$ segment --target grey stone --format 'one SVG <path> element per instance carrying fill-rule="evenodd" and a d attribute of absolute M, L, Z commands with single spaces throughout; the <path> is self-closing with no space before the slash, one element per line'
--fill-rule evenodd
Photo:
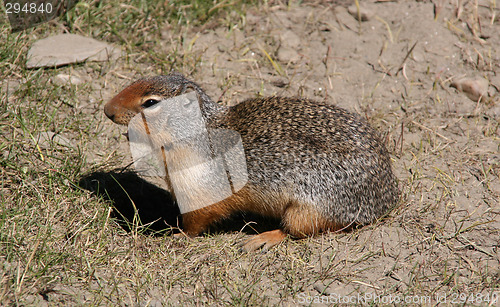
<path fill-rule="evenodd" d="M 40 148 L 50 148 L 52 147 L 51 143 L 56 144 L 67 147 L 73 147 L 71 141 L 64 137 L 55 133 L 50 131 L 45 131 L 47 132 L 41 132 L 35 137 L 36 143 Z"/>
<path fill-rule="evenodd" d="M 471 79 L 465 78 L 455 81 L 451 82 L 450 86 L 455 88 L 459 91 L 462 92 L 470 99 L 477 102 L 480 99 L 487 96 L 489 83 L 485 78 Z"/>
<path fill-rule="evenodd" d="M 363 7 L 359 7 L 359 11 L 358 13 L 358 8 L 356 5 L 352 5 L 347 8 L 348 11 L 356 20 L 361 21 L 366 21 L 370 20 L 373 15 L 373 12 Z M 358 14 L 359 12 L 359 16 Z"/>
<path fill-rule="evenodd" d="M 61 73 L 52 78 L 52 82 L 56 84 L 61 86 L 70 84 L 74 85 L 78 85 L 84 83 L 84 82 L 81 78 L 74 75 L 63 74 Z"/>
<path fill-rule="evenodd" d="M 354 31 L 358 29 L 359 24 L 347 10 L 347 9 L 341 6 L 339 6 L 334 9 L 335 15 L 336 18 L 341 26 L 344 26 Z"/>
<path fill-rule="evenodd" d="M 55 67 L 68 64 L 86 61 L 105 61 L 109 59 L 115 59 L 121 55 L 120 50 L 106 43 L 98 41 L 94 39 L 74 34 L 61 34 L 41 39 L 34 43 L 28 53 L 27 68 L 50 67 Z"/>
<path fill-rule="evenodd" d="M 300 60 L 300 56 L 296 50 L 291 48 L 285 47 L 280 47 L 277 54 L 277 57 L 279 61 L 287 63 L 290 62 L 297 62 Z"/>

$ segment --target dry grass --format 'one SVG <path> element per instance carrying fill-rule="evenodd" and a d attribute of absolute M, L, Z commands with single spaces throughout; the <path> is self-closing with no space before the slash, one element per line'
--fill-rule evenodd
<path fill-rule="evenodd" d="M 341 35 L 349 31 L 333 23 L 327 4 L 314 4 L 303 13 L 294 3 L 264 2 L 251 6 L 241 1 L 222 1 L 215 5 L 202 1 L 166 1 L 160 2 L 134 1 L 129 4 L 93 1 L 81 4 L 60 19 L 20 33 L 10 33 L 6 18 L 0 20 L 0 176 L 0 305 L 235 305 L 320 305 L 356 297 L 351 303 L 392 304 L 378 299 L 415 299 L 402 305 L 439 304 L 438 297 L 466 305 L 495 305 L 500 285 L 500 203 L 499 117 L 492 111 L 498 104 L 498 88 L 485 102 L 469 108 L 449 86 L 451 80 L 472 71 L 491 79 L 500 67 L 495 37 L 485 41 L 484 34 L 500 31 L 495 0 L 484 4 L 473 1 L 443 2 L 436 17 L 457 39 L 455 69 L 447 72 L 431 61 L 445 56 L 431 47 L 426 51 L 424 42 L 404 41 L 404 25 L 390 22 L 388 14 L 372 21 L 382 41 L 376 43 L 376 57 L 365 60 L 340 55 L 335 43 L 324 53 L 302 54 L 301 66 L 278 61 L 279 43 L 268 16 L 281 11 L 299 21 L 289 27 L 303 26 L 311 42 L 321 41 L 313 35 Z M 399 206 L 382 221 L 347 233 L 329 234 L 300 241 L 288 240 L 267 253 L 241 254 L 238 244 L 252 232 L 254 217 L 244 216 L 200 238 L 190 240 L 173 238 L 165 222 L 175 226 L 177 212 L 164 191 L 123 169 L 129 160 L 124 137 L 102 115 L 102 104 L 135 76 L 166 73 L 174 69 L 199 80 L 212 96 L 229 105 L 255 95 L 302 95 L 318 99 L 330 99 L 367 117 L 372 124 L 384 132 L 404 194 Z M 36 39 L 65 30 L 121 45 L 127 55 L 115 63 L 87 63 L 52 69 L 25 70 L 24 65 L 28 48 Z M 343 43 L 370 41 L 373 36 L 366 25 L 355 21 L 352 39 Z M 59 72 L 80 77 L 84 83 L 75 85 L 53 82 Z M 416 61 L 418 51 L 430 59 L 424 63 Z M 370 73 L 358 72 L 358 67 L 369 67 Z"/>

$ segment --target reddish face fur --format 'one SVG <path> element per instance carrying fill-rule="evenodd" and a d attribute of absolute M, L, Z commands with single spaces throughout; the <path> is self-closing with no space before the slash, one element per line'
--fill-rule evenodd
<path fill-rule="evenodd" d="M 142 105 L 147 100 L 152 98 L 161 99 L 158 95 L 151 95 L 151 84 L 143 80 L 139 80 L 123 90 L 104 106 L 104 111 L 107 117 L 117 124 L 127 125 L 132 118 L 143 109 Z"/>

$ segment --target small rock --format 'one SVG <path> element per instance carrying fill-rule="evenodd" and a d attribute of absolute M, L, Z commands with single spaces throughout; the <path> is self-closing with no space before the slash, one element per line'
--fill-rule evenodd
<path fill-rule="evenodd" d="M 277 53 L 277 57 L 279 61 L 287 63 L 290 62 L 298 62 L 300 58 L 300 56 L 296 50 L 291 48 L 285 47 L 280 47 Z"/>
<path fill-rule="evenodd" d="M 424 57 L 422 53 L 420 51 L 414 50 L 412 53 L 411 58 L 416 62 L 422 62 L 424 61 Z"/>
<path fill-rule="evenodd" d="M 27 68 L 50 67 L 55 67 L 68 64 L 86 61 L 105 61 L 109 59 L 114 59 L 120 56 L 121 52 L 116 48 L 106 43 L 98 41 L 94 39 L 74 34 L 60 34 L 36 41 L 28 52 Z"/>
<path fill-rule="evenodd" d="M 345 7 L 341 6 L 337 6 L 334 10 L 335 14 L 335 19 L 337 19 L 340 25 L 343 26 L 347 27 L 348 29 L 355 30 L 357 29 L 359 25 L 357 21 L 352 17 Z"/>
<path fill-rule="evenodd" d="M 2 79 L 4 80 L 0 81 L 0 92 L 4 93 L 8 93 L 9 97 L 13 95 L 13 94 L 20 86 L 20 82 L 19 80 L 11 79 Z"/>
<path fill-rule="evenodd" d="M 84 81 L 80 78 L 76 76 L 72 75 L 64 74 L 57 74 L 52 80 L 52 82 L 60 86 L 68 84 L 77 85 L 82 84 Z"/>
<path fill-rule="evenodd" d="M 281 88 L 283 88 L 290 84 L 289 83 L 287 80 L 279 78 L 273 80 L 271 80 L 271 84 L 276 87 Z"/>
<path fill-rule="evenodd" d="M 453 81 L 450 86 L 455 88 L 459 91 L 463 92 L 467 97 L 476 102 L 486 96 L 487 94 L 489 84 L 488 80 L 483 78 L 479 79 L 462 79 L 457 81 Z"/>
<path fill-rule="evenodd" d="M 71 141 L 64 137 L 55 133 L 50 131 L 45 131 L 47 132 L 42 132 L 38 134 L 35 138 L 37 145 L 42 148 L 48 148 L 52 147 L 51 143 L 52 143 L 68 147 L 72 147 L 72 145 Z"/>
<path fill-rule="evenodd" d="M 358 8 L 356 5 L 352 5 L 347 8 L 348 11 L 356 20 L 361 21 L 366 21 L 370 20 L 373 15 L 373 13 L 367 9 L 365 8 L 359 7 L 359 15 L 358 12 Z M 361 20 L 358 19 L 360 18 Z"/>
<path fill-rule="evenodd" d="M 313 288 L 320 294 L 324 295 L 328 295 L 329 293 L 326 291 L 328 287 L 323 284 L 324 283 L 318 282 L 313 285 Z"/>

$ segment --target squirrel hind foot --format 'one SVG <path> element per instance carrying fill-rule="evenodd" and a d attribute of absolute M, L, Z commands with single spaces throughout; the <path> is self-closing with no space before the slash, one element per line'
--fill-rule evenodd
<path fill-rule="evenodd" d="M 256 235 L 246 241 L 242 243 L 241 247 L 243 252 L 252 252 L 260 248 L 264 251 L 268 250 L 272 247 L 282 242 L 288 235 L 280 229 L 270 231 L 264 232 L 258 235 Z"/>

